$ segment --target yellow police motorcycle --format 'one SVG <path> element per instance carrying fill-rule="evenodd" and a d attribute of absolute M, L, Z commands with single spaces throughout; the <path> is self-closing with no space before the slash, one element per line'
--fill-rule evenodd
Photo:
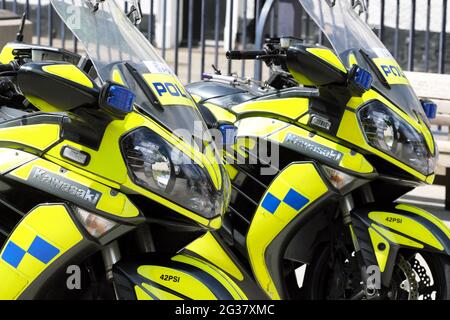
<path fill-rule="evenodd" d="M 271 67 L 271 78 L 264 82 L 217 74 L 205 75 L 208 80 L 187 86 L 208 123 L 212 128 L 219 122 L 232 124 L 237 127 L 237 142 L 224 150 L 232 185 L 230 210 L 225 216 L 220 235 L 228 247 L 253 274 L 257 283 L 271 299 L 277 299 L 446 299 L 450 299 L 450 231 L 446 224 L 432 214 L 420 208 L 396 202 L 398 198 L 421 184 L 433 184 L 438 152 L 430 130 L 429 119 L 436 111 L 432 103 L 419 101 L 399 65 L 372 31 L 361 19 L 348 0 L 329 1 L 298 0 L 329 42 L 329 47 L 313 44 L 294 38 L 268 39 L 263 51 L 235 51 L 227 53 L 228 59 L 246 59 L 262 61 Z"/>
<path fill-rule="evenodd" d="M 250 281 L 235 265 L 215 237 L 209 236 L 192 242 L 207 230 L 219 230 L 229 198 L 229 178 L 218 156 L 213 142 L 204 131 L 202 137 L 193 137 L 194 125 L 201 129 L 205 127 L 197 107 L 177 78 L 131 21 L 140 18 L 138 1 L 133 4 L 129 18 L 115 1 L 51 0 L 52 6 L 85 47 L 86 56 L 55 48 L 25 44 L 19 41 L 8 43 L 0 54 L 0 229 L 0 299 L 217 299 L 240 299 L 246 297 L 237 283 Z M 264 297 L 263 292 L 250 282 L 255 297 Z"/>

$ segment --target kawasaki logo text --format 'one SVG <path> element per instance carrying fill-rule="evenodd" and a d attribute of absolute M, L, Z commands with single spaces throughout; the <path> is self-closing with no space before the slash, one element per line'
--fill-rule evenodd
<path fill-rule="evenodd" d="M 100 199 L 102 194 L 99 192 L 58 175 L 47 171 L 41 168 L 35 167 L 32 170 L 28 180 L 36 185 L 36 182 L 40 188 L 52 193 L 57 193 L 63 198 L 70 200 L 77 201 L 81 200 L 90 204 L 91 205 L 96 206 Z"/>

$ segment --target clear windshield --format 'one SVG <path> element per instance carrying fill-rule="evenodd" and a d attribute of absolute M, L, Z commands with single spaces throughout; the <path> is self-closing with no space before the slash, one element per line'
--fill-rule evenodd
<path fill-rule="evenodd" d="M 139 64 L 146 63 L 150 69 L 154 66 L 161 69 L 159 73 L 171 72 L 171 70 L 155 50 L 142 33 L 137 30 L 124 13 L 123 8 L 119 7 L 115 1 L 109 0 L 100 3 L 97 11 L 93 12 L 91 5 L 96 1 L 86 0 L 50 0 L 53 6 L 64 22 L 78 38 L 86 50 L 87 54 L 92 61 L 102 81 L 112 80 L 112 71 L 113 65 L 119 62 L 128 61 Z M 148 72 L 155 72 L 159 70 L 153 69 Z"/>
<path fill-rule="evenodd" d="M 350 0 L 299 0 L 302 6 L 326 36 L 343 63 L 349 68 L 355 63 L 372 72 L 374 80 L 374 87 L 394 103 L 400 108 L 412 116 L 420 115 L 423 120 L 428 121 L 416 95 L 398 64 L 383 44 L 370 28 L 360 17 L 352 7 Z"/>
<path fill-rule="evenodd" d="M 108 0 L 98 3 L 94 0 L 51 0 L 53 7 L 67 26 L 84 46 L 87 55 L 95 67 L 100 82 L 112 81 L 122 83 L 134 91 L 137 96 L 136 102 L 142 109 L 171 130 L 183 130 L 193 133 L 197 122 L 203 124 L 202 119 L 194 103 L 170 68 L 159 55 L 141 32 L 135 27 L 124 13 L 123 9 L 113 0 Z"/>

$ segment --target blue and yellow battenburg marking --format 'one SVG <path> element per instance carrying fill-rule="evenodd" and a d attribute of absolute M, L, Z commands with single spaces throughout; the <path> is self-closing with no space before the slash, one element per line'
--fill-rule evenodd
<path fill-rule="evenodd" d="M 268 295 L 271 299 L 280 299 L 281 297 L 269 272 L 266 259 L 266 253 L 267 249 L 277 236 L 279 236 L 281 231 L 312 204 L 327 193 L 328 189 L 314 165 L 310 163 L 296 163 L 289 166 L 282 171 L 272 183 L 257 210 L 250 226 L 246 239 L 247 247 L 251 265 L 255 275 L 256 279 L 261 287 Z"/>
<path fill-rule="evenodd" d="M 0 300 L 8 300 L 20 298 L 21 294 L 50 266 L 54 263 L 57 263 L 58 259 L 72 249 L 84 239 L 73 220 L 68 210 L 64 205 L 50 204 L 45 204 L 37 207 L 27 214 L 13 232 L 7 241 L 0 254 Z"/>
<path fill-rule="evenodd" d="M 271 193 L 269 192 L 264 199 L 261 206 L 269 212 L 273 214 L 275 213 L 282 203 L 286 204 L 290 207 L 297 211 L 301 210 L 305 206 L 309 203 L 309 199 L 305 197 L 293 189 L 291 188 L 286 195 L 283 200 L 279 199 Z"/>
<path fill-rule="evenodd" d="M 55 258 L 59 254 L 60 250 L 40 237 L 36 236 L 28 249 L 24 249 L 12 241 L 8 242 L 2 255 L 2 259 L 14 268 L 18 268 L 20 264 L 23 260 L 26 255 L 28 255 L 36 259 L 45 264 L 47 264 Z"/>

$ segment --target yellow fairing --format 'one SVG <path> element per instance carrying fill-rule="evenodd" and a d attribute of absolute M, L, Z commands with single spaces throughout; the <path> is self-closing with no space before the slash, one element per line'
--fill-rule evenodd
<path fill-rule="evenodd" d="M 357 116 L 357 110 L 366 103 L 373 100 L 379 100 L 387 106 L 400 117 L 406 121 L 422 135 L 423 135 L 430 151 L 434 153 L 435 147 L 432 135 L 426 124 L 417 119 L 415 120 L 408 116 L 389 101 L 375 91 L 373 90 L 369 90 L 360 98 L 354 97 L 348 102 L 347 109 L 344 114 L 338 130 L 337 137 L 347 141 L 358 147 L 382 158 L 404 170 L 424 182 L 429 183 L 433 181 L 435 175 L 426 176 L 417 171 L 400 161 L 377 149 L 370 146 L 367 142 L 361 129 Z"/>
<path fill-rule="evenodd" d="M 388 230 L 375 224 L 372 224 L 371 227 L 384 237 L 386 239 L 393 243 L 409 247 L 423 249 L 424 247 L 423 245 L 417 242 L 395 233 Z"/>
<path fill-rule="evenodd" d="M 94 85 L 87 75 L 77 67 L 75 65 L 67 64 L 63 64 L 59 65 L 55 64 L 56 65 L 50 65 L 42 67 L 42 70 L 46 72 L 68 80 L 89 88 L 94 88 Z"/>
<path fill-rule="evenodd" d="M 185 249 L 195 253 L 199 255 L 207 260 L 216 266 L 219 267 L 233 277 L 240 281 L 241 281 L 245 278 L 239 269 L 229 256 L 224 250 L 213 236 L 212 234 L 208 232 L 203 236 L 192 243 L 185 248 Z"/>
<path fill-rule="evenodd" d="M 269 136 L 268 140 L 272 140 L 280 143 L 284 143 L 288 134 L 293 134 L 304 139 L 320 145 L 331 149 L 342 154 L 341 161 L 340 159 L 339 166 L 343 168 L 360 174 L 371 174 L 375 172 L 373 167 L 364 157 L 364 156 L 349 149 L 339 144 L 317 135 L 311 138 L 310 132 L 301 128 L 292 126 L 292 125 L 275 133 Z"/>
<path fill-rule="evenodd" d="M 410 212 L 422 217 L 429 221 L 435 225 L 449 238 L 450 238 L 450 230 L 444 222 L 430 213 L 422 209 L 412 206 L 404 204 L 400 204 L 396 206 L 396 209 Z"/>
<path fill-rule="evenodd" d="M 359 174 L 371 174 L 375 172 L 373 167 L 364 157 L 364 156 L 349 149 L 339 144 L 318 135 L 311 137 L 310 132 L 299 127 L 280 121 L 272 119 L 255 117 L 256 118 L 247 118 L 242 120 L 237 124 L 239 128 L 238 136 L 249 136 L 267 139 L 282 144 L 284 143 L 288 135 L 293 134 L 306 140 L 331 149 L 342 154 L 341 160 L 339 161 L 338 165 L 344 169 L 352 171 Z M 239 138 L 240 147 L 245 147 L 251 150 L 252 146 L 243 145 L 244 139 Z M 240 148 L 235 148 L 244 156 L 246 156 Z"/>
<path fill-rule="evenodd" d="M 131 113 L 122 120 L 116 120 L 111 122 L 106 129 L 102 142 L 98 150 L 94 150 L 85 146 L 69 141 L 63 141 L 47 152 L 44 156 L 52 161 L 81 175 L 87 176 L 92 179 L 113 188 L 125 188 L 143 195 L 197 222 L 202 225 L 215 229 L 221 225 L 216 221 L 210 221 L 154 193 L 135 184 L 129 176 L 120 147 L 120 141 L 125 134 L 134 130 L 140 127 L 147 127 L 157 133 L 164 139 L 182 151 L 197 164 L 202 168 L 206 167 L 218 189 L 221 185 L 221 172 L 213 153 L 209 148 L 205 154 L 203 154 L 190 145 L 182 141 L 165 129 L 151 120 L 136 113 Z M 61 151 L 66 146 L 71 146 L 89 154 L 91 159 L 88 165 L 84 166 L 66 159 L 61 156 Z"/>
<path fill-rule="evenodd" d="M 371 228 L 386 239 L 391 243 L 413 248 L 424 249 L 424 244 L 429 247 L 439 251 L 449 250 L 450 230 L 442 221 L 426 211 L 409 205 L 398 204 L 392 212 L 378 211 L 369 212 L 368 217 L 371 221 Z"/>
<path fill-rule="evenodd" d="M 10 44 L 7 44 L 2 50 L 0 54 L 0 62 L 1 64 L 5 64 L 9 63 L 15 59 L 14 55 L 13 54 L 14 47 Z"/>
<path fill-rule="evenodd" d="M 13 149 L 0 148 L 0 174 L 4 174 L 20 166 L 37 158 L 37 156 L 21 151 Z"/>
<path fill-rule="evenodd" d="M 247 298 L 243 291 L 229 275 L 216 265 L 207 261 L 202 258 L 195 257 L 187 252 L 175 255 L 167 265 L 159 265 L 141 266 L 137 268 L 137 273 L 151 282 L 147 282 L 139 283 L 140 289 L 145 292 L 151 297 L 160 300 L 178 300 L 183 299 L 206 300 L 242 300 Z M 204 241 L 196 245 L 202 245 L 201 252 L 203 253 L 208 249 L 214 249 L 207 246 Z M 140 296 L 143 293 L 139 292 Z"/>
<path fill-rule="evenodd" d="M 345 73 L 347 73 L 347 71 L 344 65 L 332 50 L 325 48 L 308 48 L 307 51 L 325 61 L 339 70 Z"/>
<path fill-rule="evenodd" d="M 128 173 L 120 148 L 120 139 L 125 133 L 142 126 L 149 126 L 152 130 L 155 125 L 151 125 L 150 121 L 146 121 L 146 119 L 134 113 L 130 113 L 124 120 L 116 120 L 111 122 L 106 129 L 100 146 L 98 150 L 94 150 L 71 141 L 63 141 L 47 152 L 45 156 L 57 159 L 61 161 L 67 162 L 77 167 L 120 185 L 125 183 L 128 178 Z M 74 162 L 71 162 L 61 156 L 61 152 L 64 146 L 71 146 L 77 149 L 85 152 L 89 154 L 91 159 L 87 166 L 83 166 Z"/>
<path fill-rule="evenodd" d="M 113 194 L 112 189 L 95 181 L 73 172 L 64 170 L 60 166 L 42 159 L 36 159 L 11 172 L 9 176 L 17 179 L 27 184 L 31 184 L 38 170 L 44 170 L 45 174 L 41 175 L 42 179 L 40 182 L 42 188 L 48 185 L 45 179 L 51 179 L 55 178 L 61 181 L 68 181 L 72 184 L 75 183 L 87 189 L 88 188 L 100 194 L 98 201 L 95 206 L 96 209 L 109 214 L 122 218 L 133 218 L 139 216 L 139 211 L 128 199 L 124 194 L 118 192 Z M 76 201 L 71 197 L 69 192 L 60 191 L 62 188 L 55 188 L 48 191 L 53 191 L 62 198 L 66 198 L 72 201 Z M 89 206 L 93 204 L 80 198 L 81 206 Z M 48 178 L 44 175 L 52 174 Z"/>
<path fill-rule="evenodd" d="M 138 300 L 143 300 L 141 301 L 148 300 L 154 300 L 149 294 L 138 286 L 135 286 L 135 291 L 137 299 Z"/>
<path fill-rule="evenodd" d="M 21 294 L 50 264 L 84 239 L 64 206 L 60 205 L 45 205 L 36 208 L 27 215 L 16 228 L 2 250 L 0 262 L 0 299 L 17 299 Z"/>
<path fill-rule="evenodd" d="M 44 151 L 60 140 L 60 126 L 55 124 L 39 124 L 35 125 L 29 125 L 6 128 L 0 129 L 0 140 L 4 142 L 10 142 L 14 144 L 17 144 L 40 151 Z"/>
<path fill-rule="evenodd" d="M 199 259 L 190 256 L 184 255 L 178 255 L 171 259 L 174 261 L 184 263 L 190 265 L 199 269 L 213 277 L 225 288 L 234 300 L 243 300 L 247 299 L 243 291 L 234 282 L 231 278 L 220 269 L 213 265 Z"/>
<path fill-rule="evenodd" d="M 27 100 L 33 105 L 41 111 L 46 112 L 61 112 L 61 109 L 56 106 L 49 104 L 48 102 L 37 97 L 31 96 L 26 96 Z"/>
<path fill-rule="evenodd" d="M 396 231 L 402 234 L 410 236 L 439 250 L 443 250 L 443 246 L 430 231 L 421 224 L 414 220 L 410 218 L 398 214 L 382 212 L 371 212 L 368 217 L 380 225 Z"/>
<path fill-rule="evenodd" d="M 237 135 L 240 137 L 257 137 L 266 138 L 271 134 L 290 125 L 285 122 L 270 118 L 266 117 L 252 117 L 250 118 L 246 118 L 241 120 L 236 124 L 239 130 Z"/>
<path fill-rule="evenodd" d="M 280 295 L 267 268 L 265 257 L 266 249 L 279 233 L 300 214 L 318 199 L 327 193 L 328 189 L 313 164 L 307 163 L 297 163 L 289 166 L 274 180 L 265 195 L 255 214 L 249 229 L 246 241 L 251 265 L 258 283 L 265 292 L 273 299 L 280 299 Z"/>
<path fill-rule="evenodd" d="M 204 106 L 208 108 L 218 120 L 223 121 L 227 121 L 233 123 L 237 120 L 236 116 L 232 113 L 221 107 L 215 105 L 211 103 L 205 103 Z"/>
<path fill-rule="evenodd" d="M 103 139 L 98 150 L 94 150 L 71 141 L 63 141 L 47 152 L 45 156 L 55 159 L 69 163 L 73 166 L 92 173 L 100 177 L 116 184 L 130 186 L 132 183 L 129 178 L 128 173 L 120 148 L 120 140 L 125 134 L 134 130 L 140 127 L 147 127 L 158 134 L 164 139 L 182 151 L 197 164 L 202 167 L 209 166 L 214 166 L 208 169 L 214 171 L 215 178 L 220 177 L 220 171 L 213 158 L 214 155 L 209 148 L 206 156 L 198 151 L 192 146 L 184 142 L 153 121 L 136 113 L 131 113 L 122 120 L 116 120 L 111 122 L 106 129 Z M 84 166 L 66 159 L 61 156 L 61 151 L 66 146 L 71 146 L 87 153 L 91 156 L 91 160 L 88 165 Z M 109 164 L 106 167 L 105 163 Z"/>
<path fill-rule="evenodd" d="M 181 294 L 182 295 L 192 299 L 201 300 L 217 300 L 216 296 L 212 292 L 205 284 L 196 278 L 189 274 L 172 268 L 160 266 L 140 266 L 138 270 L 139 275 L 159 285 L 170 289 Z M 165 279 L 169 279 L 170 275 L 172 278 L 177 277 L 178 281 L 172 280 L 163 280 Z"/>
<path fill-rule="evenodd" d="M 198 103 L 202 100 L 202 97 L 194 94 L 191 94 L 191 96 L 197 104 Z"/>
<path fill-rule="evenodd" d="M 234 166 L 230 164 L 226 164 L 225 166 L 227 171 L 230 178 L 230 181 L 232 181 L 236 178 L 239 173 L 239 172 Z"/>
<path fill-rule="evenodd" d="M 183 300 L 183 299 L 175 295 L 163 290 L 145 283 L 141 284 L 147 291 L 153 295 L 159 300 Z M 142 298 L 138 296 L 138 300 L 150 300 L 148 299 L 142 299 Z"/>
<path fill-rule="evenodd" d="M 113 69 L 112 73 L 112 77 L 113 81 L 119 84 L 126 86 L 125 81 L 123 80 L 121 72 L 116 68 Z"/>
<path fill-rule="evenodd" d="M 309 99 L 305 98 L 289 98 L 285 99 L 278 99 L 257 101 L 253 101 L 241 104 L 236 106 L 232 108 L 233 112 L 237 113 L 241 117 L 247 114 L 255 114 L 268 113 L 295 121 L 306 113 L 309 109 Z"/>
<path fill-rule="evenodd" d="M 369 228 L 369 232 L 378 264 L 381 272 L 384 272 L 389 255 L 390 250 L 390 246 L 388 241 L 384 238 L 376 231 L 372 228 Z M 384 245 L 383 247 L 380 245 Z"/>
<path fill-rule="evenodd" d="M 407 250 L 411 252 L 425 251 L 440 254 L 450 255 L 450 230 L 441 220 L 424 210 L 409 205 L 399 204 L 387 207 L 385 204 L 383 209 L 377 210 L 372 205 L 366 208 L 356 209 L 352 212 L 353 220 L 356 234 L 361 244 L 361 248 L 366 248 L 363 253 L 371 264 L 378 264 L 386 286 L 389 283 L 393 267 L 399 252 Z M 365 244 L 366 238 L 370 238 L 369 243 Z M 370 256 L 366 255 L 370 252 L 374 252 Z"/>

